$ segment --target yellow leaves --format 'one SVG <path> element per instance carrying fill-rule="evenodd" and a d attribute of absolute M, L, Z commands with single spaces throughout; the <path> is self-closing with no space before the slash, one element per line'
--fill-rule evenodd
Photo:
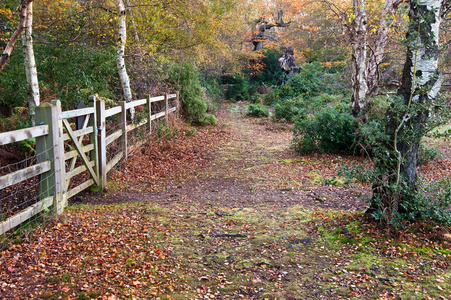
<path fill-rule="evenodd" d="M 5 7 L 1 7 L 0 5 L 0 16 L 4 17 L 8 19 L 11 19 L 12 17 L 12 13 L 10 9 Z"/>

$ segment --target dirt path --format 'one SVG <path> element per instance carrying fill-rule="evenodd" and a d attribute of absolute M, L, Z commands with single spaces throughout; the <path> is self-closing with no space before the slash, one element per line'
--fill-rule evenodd
<path fill-rule="evenodd" d="M 173 203 L 194 202 L 207 206 L 243 207 L 264 204 L 272 204 L 278 206 L 287 206 L 298 205 L 308 207 L 314 206 L 352 211 L 365 209 L 366 205 L 364 199 L 357 196 L 361 193 L 365 195 L 369 192 L 368 188 L 358 185 L 324 186 L 324 179 L 332 179 L 341 164 L 351 165 L 355 158 L 320 154 L 315 154 L 302 157 L 292 152 L 290 148 L 292 133 L 288 125 L 273 123 L 270 118 L 262 119 L 249 118 L 244 115 L 245 104 L 223 105 L 218 114 L 220 121 L 218 127 L 228 133 L 226 137 L 212 145 L 214 150 L 208 154 L 208 163 L 194 169 L 186 175 L 175 174 L 170 178 L 138 185 L 130 183 L 127 190 L 102 197 L 85 198 L 82 203 L 100 204 L 145 201 L 168 204 Z"/>

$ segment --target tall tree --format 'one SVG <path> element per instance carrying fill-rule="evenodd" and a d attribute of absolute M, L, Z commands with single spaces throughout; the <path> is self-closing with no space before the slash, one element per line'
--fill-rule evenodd
<path fill-rule="evenodd" d="M 427 121 L 433 112 L 434 104 L 441 86 L 442 81 L 438 71 L 439 41 L 439 32 L 441 20 L 441 8 L 444 0 L 412 0 L 409 13 L 410 23 L 406 36 L 406 41 L 408 42 L 406 60 L 404 67 L 401 87 L 398 92 L 403 105 L 392 105 L 387 113 L 388 121 L 386 128 L 386 133 L 389 138 L 386 148 L 389 154 L 388 158 L 377 160 L 376 167 L 383 169 L 388 168 L 388 173 L 382 176 L 381 180 L 388 180 L 388 185 L 374 186 L 374 197 L 383 201 L 381 209 L 395 214 L 403 210 L 409 210 L 409 193 L 416 190 L 418 154 L 421 137 L 428 131 Z"/>
<path fill-rule="evenodd" d="M 34 0 L 22 0 L 19 12 L 19 19 L 18 26 L 14 33 L 13 33 L 6 46 L 0 58 L 0 72 L 1 72 L 8 61 L 15 44 L 16 43 L 24 28 L 26 23 L 26 20 L 28 4 L 32 2 Z"/>
<path fill-rule="evenodd" d="M 27 10 L 25 27 L 21 35 L 23 47 L 24 60 L 26 73 L 27 81 L 29 92 L 28 104 L 29 110 L 29 115 L 33 125 L 35 125 L 35 107 L 40 104 L 40 98 L 39 87 L 36 64 L 35 59 L 33 47 L 32 29 L 33 21 L 33 4 L 31 1 L 28 5 Z"/>
<path fill-rule="evenodd" d="M 367 58 L 367 49 L 366 30 L 367 20 L 365 0 L 352 0 L 354 18 L 352 26 L 352 82 L 353 86 L 351 99 L 352 103 L 352 112 L 356 116 L 365 105 L 364 101 L 368 91 L 367 80 L 367 72 L 366 68 Z"/>
<path fill-rule="evenodd" d="M 129 77 L 127 73 L 124 56 L 125 52 L 125 47 L 127 38 L 126 31 L 126 9 L 122 0 L 117 0 L 118 8 L 119 21 L 118 42 L 116 50 L 116 60 L 120 79 L 125 101 L 130 103 L 132 100 L 132 96 Z M 133 119 L 134 114 L 134 110 L 130 108 L 131 118 Z"/>

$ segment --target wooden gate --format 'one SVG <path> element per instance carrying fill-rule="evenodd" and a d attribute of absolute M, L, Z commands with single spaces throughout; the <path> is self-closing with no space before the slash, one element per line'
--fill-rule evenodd
<path fill-rule="evenodd" d="M 59 144 L 61 156 L 64 158 L 60 160 L 61 165 L 62 179 L 61 183 L 63 196 L 62 203 L 63 207 L 67 206 L 67 200 L 81 191 L 93 185 L 99 185 L 99 181 L 97 141 L 96 115 L 95 102 L 90 107 L 68 111 L 61 112 L 61 105 L 59 99 L 51 102 L 57 106 L 58 113 L 59 133 L 60 140 Z M 84 118 L 81 128 L 75 129 L 75 119 L 83 116 Z"/>

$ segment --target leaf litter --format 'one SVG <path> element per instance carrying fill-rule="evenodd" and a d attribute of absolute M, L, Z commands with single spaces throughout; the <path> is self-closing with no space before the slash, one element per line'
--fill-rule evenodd
<path fill-rule="evenodd" d="M 86 194 L 67 209 L 64 215 L 52 224 L 38 230 L 31 239 L 15 245 L 0 254 L 0 298 L 9 299 L 323 299 L 449 299 L 451 290 L 449 228 L 437 227 L 424 222 L 417 222 L 394 235 L 366 219 L 363 213 L 366 204 L 359 195 L 370 195 L 369 187 L 356 183 L 325 186 L 324 179 L 336 176 L 336 167 L 341 164 L 350 165 L 356 161 L 366 163 L 363 159 L 316 153 L 300 157 L 292 153 L 289 147 L 291 136 L 290 130 L 275 130 L 271 120 L 244 118 L 237 109 L 227 106 L 219 111 L 220 122 L 219 126 L 193 129 L 180 123 L 172 138 L 151 141 L 112 175 L 109 191 L 102 195 Z M 432 163 L 431 175 L 435 169 L 449 170 L 449 160 L 446 154 L 442 161 Z"/>

